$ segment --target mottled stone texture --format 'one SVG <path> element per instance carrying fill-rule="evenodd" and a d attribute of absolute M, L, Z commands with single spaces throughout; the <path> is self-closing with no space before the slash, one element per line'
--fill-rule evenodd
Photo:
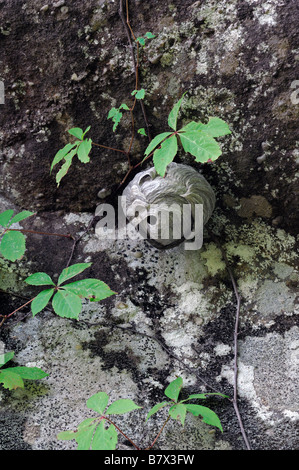
<path fill-rule="evenodd" d="M 298 77 L 297 21 L 299 4 L 294 0 L 282 1 L 231 0 L 227 1 L 157 1 L 143 2 L 131 0 L 129 4 L 131 23 L 136 36 L 152 31 L 157 37 L 148 43 L 141 60 L 141 82 L 147 93 L 145 103 L 152 136 L 167 128 L 167 115 L 172 106 L 184 91 L 188 91 L 181 119 L 206 119 L 209 114 L 222 117 L 230 124 L 233 134 L 222 140 L 224 154 L 217 163 L 202 169 L 218 189 L 220 205 L 223 195 L 228 193 L 238 198 L 257 196 L 265 198 L 272 208 L 269 216 L 289 231 L 298 228 L 297 217 L 296 140 L 298 136 L 298 104 L 292 103 L 293 83 Z M 116 189 L 127 169 L 126 157 L 116 152 L 94 149 L 90 165 L 75 164 L 58 190 L 49 169 L 53 156 L 68 140 L 67 129 L 73 126 L 85 127 L 92 125 L 90 135 L 95 142 L 127 150 L 130 131 L 130 119 L 125 119 L 114 135 L 107 117 L 110 108 L 123 102 L 130 104 L 130 93 L 135 87 L 131 56 L 125 32 L 118 13 L 119 1 L 58 2 L 35 0 L 21 1 L 0 1 L 1 28 L 0 33 L 0 77 L 5 83 L 6 102 L 1 107 L 1 192 L 23 207 L 39 209 L 94 210 L 99 189 Z M 146 144 L 146 138 L 138 136 L 132 151 L 132 162 L 139 162 Z M 144 127 L 142 113 L 137 108 L 136 127 Z"/>

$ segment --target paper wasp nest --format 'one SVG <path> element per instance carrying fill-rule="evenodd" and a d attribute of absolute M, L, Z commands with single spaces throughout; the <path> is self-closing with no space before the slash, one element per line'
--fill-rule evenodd
<path fill-rule="evenodd" d="M 154 167 L 137 174 L 124 190 L 122 196 L 122 206 L 128 221 L 133 222 L 136 230 L 153 245 L 158 248 L 169 248 L 185 241 L 197 229 L 201 231 L 211 215 L 215 206 L 215 193 L 204 177 L 193 168 L 183 164 L 172 163 L 169 164 L 164 177 L 159 176 Z M 195 220 L 201 220 L 201 224 L 196 226 Z M 201 215 L 201 219 L 196 216 L 196 211 Z"/>

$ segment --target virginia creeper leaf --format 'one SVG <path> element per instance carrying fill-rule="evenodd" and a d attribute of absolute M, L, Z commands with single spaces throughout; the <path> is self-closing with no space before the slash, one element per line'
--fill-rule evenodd
<path fill-rule="evenodd" d="M 119 399 L 112 403 L 108 408 L 105 414 L 105 415 L 118 414 L 122 414 L 138 409 L 142 408 L 134 403 L 131 399 Z"/>
<path fill-rule="evenodd" d="M 19 222 L 33 215 L 34 215 L 34 213 L 30 211 L 24 210 L 26 211 L 22 211 L 14 216 L 10 221 L 9 225 L 11 225 L 15 223 Z"/>
<path fill-rule="evenodd" d="M 21 232 L 15 231 L 8 231 L 3 235 L 0 247 L 0 251 L 5 258 L 11 261 L 15 261 L 23 256 L 25 252 L 25 236 Z"/>
<path fill-rule="evenodd" d="M 145 151 L 145 155 L 148 156 L 164 139 L 172 134 L 172 132 L 165 132 L 160 134 L 159 134 L 152 139 L 150 143 L 147 147 Z"/>
<path fill-rule="evenodd" d="M 221 150 L 217 142 L 213 138 L 206 134 L 202 132 L 194 131 L 179 133 L 179 134 L 184 150 L 194 156 L 196 161 L 202 163 L 207 162 L 210 158 L 212 161 L 218 158 L 221 154 Z"/>
<path fill-rule="evenodd" d="M 185 419 L 187 411 L 186 406 L 182 404 L 176 404 L 169 409 L 169 413 L 172 418 L 181 422 L 182 426 L 184 426 Z"/>
<path fill-rule="evenodd" d="M 22 379 L 33 380 L 38 380 L 44 378 L 49 375 L 41 369 L 37 367 L 15 366 L 17 367 L 3 369 L 6 371 L 9 371 L 19 375 Z"/>
<path fill-rule="evenodd" d="M 76 319 L 78 319 L 79 314 L 81 311 L 82 305 L 80 297 L 70 292 L 62 290 L 58 290 L 54 296 L 52 301 L 52 305 L 54 309 L 55 313 L 61 317 Z"/>
<path fill-rule="evenodd" d="M 69 134 L 73 135 L 74 136 L 80 140 L 84 139 L 83 138 L 83 130 L 80 128 L 73 128 L 69 130 L 68 129 Z"/>
<path fill-rule="evenodd" d="M 24 383 L 22 379 L 19 374 L 15 373 L 10 370 L 2 369 L 4 370 L 0 370 L 0 383 L 2 383 L 4 387 L 10 390 L 18 388 L 24 388 Z"/>
<path fill-rule="evenodd" d="M 93 263 L 77 263 L 66 268 L 62 271 L 58 279 L 57 285 L 59 286 L 60 285 L 67 280 L 77 275 L 82 272 L 86 269 L 90 267 Z"/>
<path fill-rule="evenodd" d="M 14 211 L 10 209 L 5 211 L 0 214 L 0 225 L 4 227 L 5 227 L 9 224 L 8 223 L 13 215 Z"/>
<path fill-rule="evenodd" d="M 58 151 L 55 155 L 51 165 L 50 172 L 51 173 L 54 166 L 62 160 L 63 160 L 65 156 L 69 153 L 69 151 L 78 145 L 77 143 L 67 143 L 62 149 L 58 150 Z"/>
<path fill-rule="evenodd" d="M 185 406 L 187 410 L 187 411 L 191 412 L 194 416 L 198 416 L 201 415 L 205 423 L 217 427 L 223 432 L 222 426 L 219 418 L 215 412 L 208 408 L 200 405 L 186 404 Z"/>
<path fill-rule="evenodd" d="M 167 397 L 175 401 L 177 401 L 178 397 L 183 385 L 183 381 L 181 377 L 177 377 L 176 379 L 171 382 L 165 390 L 164 393 Z"/>
<path fill-rule="evenodd" d="M 162 402 L 153 406 L 149 412 L 148 413 L 146 419 L 146 421 L 154 414 L 158 412 L 159 410 L 168 405 L 172 403 L 168 402 Z"/>
<path fill-rule="evenodd" d="M 85 139 L 87 140 L 83 140 L 79 146 L 77 152 L 78 158 L 81 162 L 86 163 L 88 163 L 90 160 L 89 153 L 91 149 L 92 145 L 92 140 L 90 139 Z"/>
<path fill-rule="evenodd" d="M 92 450 L 115 450 L 118 439 L 117 432 L 115 428 L 112 424 L 106 429 L 104 424 L 104 420 L 102 420 L 97 427 L 95 431 L 91 446 Z"/>
<path fill-rule="evenodd" d="M 172 162 L 174 158 L 177 153 L 178 148 L 177 139 L 175 135 L 168 138 L 161 144 L 161 148 L 156 149 L 153 156 L 153 161 L 155 168 L 157 172 L 160 176 L 164 177 L 166 170 L 168 164 Z"/>
<path fill-rule="evenodd" d="M 168 125 L 175 131 L 176 131 L 177 125 L 177 121 L 178 115 L 181 105 L 183 99 L 186 92 L 182 95 L 182 96 L 180 100 L 175 104 L 173 108 L 169 114 L 168 119 Z"/>
<path fill-rule="evenodd" d="M 55 291 L 54 289 L 46 289 L 39 293 L 34 299 L 31 304 L 31 309 L 33 316 L 34 318 L 34 316 L 45 308 Z"/>
<path fill-rule="evenodd" d="M 106 298 L 115 294 L 109 287 L 109 286 L 102 281 L 95 279 L 89 278 L 91 279 L 85 279 L 77 281 L 67 284 L 63 286 L 64 289 L 82 297 L 87 298 L 92 298 L 98 301 L 102 300 Z"/>
<path fill-rule="evenodd" d="M 104 392 L 99 392 L 89 398 L 86 403 L 87 407 L 97 412 L 101 415 L 103 415 L 104 411 L 108 404 L 109 398 L 109 396 Z"/>
<path fill-rule="evenodd" d="M 30 285 L 40 286 L 43 285 L 55 285 L 49 275 L 43 272 L 38 272 L 31 275 L 25 279 L 25 282 Z"/>

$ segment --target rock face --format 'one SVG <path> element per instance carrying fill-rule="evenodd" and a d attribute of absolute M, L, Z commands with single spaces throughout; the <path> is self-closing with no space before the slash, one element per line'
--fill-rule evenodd
<path fill-rule="evenodd" d="M 95 224 L 85 233 L 100 202 L 111 202 L 116 208 L 120 184 L 129 169 L 125 154 L 94 146 L 89 164 L 74 163 L 58 189 L 49 169 L 55 152 L 69 141 L 68 128 L 91 126 L 90 136 L 95 143 L 127 151 L 131 142 L 130 117 L 126 113 L 114 134 L 108 111 L 122 103 L 131 104 L 135 78 L 127 35 L 118 13 L 119 1 L 0 1 L 0 78 L 5 84 L 5 104 L 0 104 L 1 117 L 0 182 L 0 211 L 11 208 L 37 210 L 37 216 L 20 224 L 23 228 L 82 236 L 72 255 L 72 262 L 93 262 L 87 276 L 104 280 L 118 295 L 99 303 L 84 303 L 79 322 L 71 322 L 45 310 L 33 318 L 25 308 L 7 322 L 0 332 L 1 348 L 15 351 L 15 365 L 37 365 L 50 374 L 47 378 L 10 392 L 1 388 L 0 449 L 74 449 L 74 441 L 57 441 L 57 433 L 75 426 L 91 414 L 85 405 L 88 397 L 103 390 L 113 399 L 132 398 L 147 410 L 164 397 L 163 391 L 176 374 L 184 377 L 184 394 L 215 390 L 233 396 L 233 336 L 236 308 L 231 282 L 221 250 L 210 233 L 216 235 L 232 268 L 242 299 L 240 316 L 238 389 L 241 413 L 252 449 L 298 449 L 298 313 L 296 301 L 298 290 L 298 172 L 298 67 L 297 30 L 298 4 L 293 0 L 232 0 L 144 2 L 129 0 L 131 25 L 137 38 L 150 30 L 156 37 L 147 42 L 140 56 L 140 83 L 146 91 L 144 104 L 152 137 L 167 129 L 167 117 L 175 102 L 187 91 L 179 118 L 183 123 L 218 116 L 228 122 L 233 133 L 221 140 L 223 155 L 215 162 L 200 166 L 181 152 L 176 161 L 199 168 L 216 193 L 216 208 L 208 224 L 202 250 L 184 251 L 183 245 L 164 251 L 126 237 L 98 237 Z M 72 250 L 72 240 L 28 234 L 25 257 L 14 264 L 0 257 L 0 289 L 31 298 L 37 291 L 24 284 L 23 279 L 33 272 L 45 271 L 54 278 L 66 264 Z M 231 402 L 214 399 L 204 403 L 219 414 L 225 433 L 221 434 L 191 415 L 186 421 L 184 433 L 178 423 L 170 424 L 155 446 L 161 449 L 245 449 Z M 135 413 L 119 421 L 133 440 L 146 447 L 152 441 L 166 418 L 162 411 L 145 424 L 145 414 Z M 133 164 L 141 161 L 148 138 L 137 134 L 130 155 Z M 1 310 L 7 314 L 20 306 L 19 299 L 1 292 Z M 142 109 L 136 106 L 135 129 L 145 127 Z M 120 438 L 120 448 L 128 449 L 128 443 Z"/>

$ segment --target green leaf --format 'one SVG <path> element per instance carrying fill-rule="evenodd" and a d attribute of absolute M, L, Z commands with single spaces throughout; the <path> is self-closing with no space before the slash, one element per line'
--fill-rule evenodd
<path fill-rule="evenodd" d="M 203 163 L 209 160 L 214 160 L 218 158 L 222 153 L 220 148 L 217 142 L 213 138 L 206 134 L 202 132 L 194 131 L 179 133 L 179 134 L 184 150 L 189 153 L 195 156 L 196 161 Z"/>
<path fill-rule="evenodd" d="M 62 271 L 58 279 L 57 285 L 59 286 L 64 282 L 69 279 L 79 274 L 92 265 L 92 263 L 77 263 L 66 268 Z"/>
<path fill-rule="evenodd" d="M 142 408 L 134 403 L 131 399 L 119 399 L 111 404 L 108 408 L 105 414 L 105 415 L 118 414 L 122 414 L 138 409 Z"/>
<path fill-rule="evenodd" d="M 181 422 L 182 426 L 184 426 L 185 419 L 187 410 L 185 405 L 181 404 L 177 404 L 173 406 L 172 406 L 169 411 L 169 414 L 173 419 L 178 420 Z"/>
<path fill-rule="evenodd" d="M 26 211 L 22 211 L 18 214 L 13 217 L 10 221 L 9 226 L 15 223 L 17 223 L 33 215 L 34 215 L 34 213 L 30 211 L 24 210 Z"/>
<path fill-rule="evenodd" d="M 16 373 L 9 370 L 3 369 L 5 370 L 0 370 L 0 383 L 2 383 L 4 387 L 10 390 L 18 388 L 24 388 L 24 383 L 21 377 Z"/>
<path fill-rule="evenodd" d="M 0 367 L 1 367 L 9 361 L 14 357 L 14 353 L 12 350 L 11 352 L 5 353 L 1 355 L 0 356 Z"/>
<path fill-rule="evenodd" d="M 164 393 L 167 397 L 175 401 L 179 400 L 178 399 L 178 397 L 183 385 L 183 380 L 181 377 L 177 377 L 176 379 L 171 382 L 165 390 Z"/>
<path fill-rule="evenodd" d="M 145 91 L 143 88 L 139 90 L 135 90 L 131 93 L 134 97 L 135 94 L 136 99 L 144 99 L 145 95 Z"/>
<path fill-rule="evenodd" d="M 76 441 L 78 444 L 77 450 L 89 450 L 91 446 L 91 444 L 93 437 L 94 432 L 97 425 L 97 423 L 93 423 L 95 424 L 90 425 L 86 428 L 84 432 L 78 432 L 78 433 L 76 437 Z M 79 431 L 79 426 L 78 429 Z"/>
<path fill-rule="evenodd" d="M 77 152 L 77 145 L 75 149 L 74 149 L 64 157 L 65 159 L 65 161 L 59 171 L 57 172 L 56 176 L 56 180 L 58 187 L 60 184 L 61 180 L 67 173 L 72 163 L 72 160 L 74 156 Z"/>
<path fill-rule="evenodd" d="M 148 413 L 146 419 L 146 421 L 154 414 L 156 413 L 161 409 L 166 406 L 173 403 L 169 402 L 162 402 L 153 406 L 151 409 Z"/>
<path fill-rule="evenodd" d="M 156 37 L 153 33 L 149 32 L 148 32 L 144 35 L 149 39 L 151 39 Z"/>
<path fill-rule="evenodd" d="M 92 450 L 115 450 L 117 444 L 118 438 L 117 432 L 113 424 L 111 424 L 108 429 L 105 429 L 104 420 L 102 420 L 96 429 L 94 435 L 91 446 Z"/>
<path fill-rule="evenodd" d="M 109 396 L 104 392 L 99 392 L 89 398 L 86 403 L 87 407 L 97 412 L 102 416 L 104 413 L 104 411 L 108 404 L 109 398 Z"/>
<path fill-rule="evenodd" d="M 212 137 L 218 137 L 223 136 L 228 134 L 232 134 L 227 123 L 223 120 L 217 117 L 213 117 L 209 118 L 209 122 L 206 124 L 201 124 L 201 130 L 205 132 Z"/>
<path fill-rule="evenodd" d="M 33 316 L 34 318 L 34 316 L 45 308 L 55 291 L 54 289 L 46 289 L 39 293 L 34 299 L 31 304 L 31 309 Z"/>
<path fill-rule="evenodd" d="M 73 135 L 74 136 L 80 140 L 83 140 L 83 130 L 80 128 L 73 128 L 69 130 L 68 129 L 69 134 Z"/>
<path fill-rule="evenodd" d="M 14 211 L 10 209 L 5 211 L 0 214 L 0 225 L 4 227 L 5 227 L 9 224 L 8 223 L 13 215 Z"/>
<path fill-rule="evenodd" d="M 38 380 L 44 378 L 49 375 L 41 369 L 36 367 L 15 366 L 17 367 L 3 369 L 6 371 L 9 371 L 18 374 L 22 379 L 31 380 Z"/>
<path fill-rule="evenodd" d="M 120 109 L 128 110 L 129 112 L 130 108 L 124 103 L 122 103 L 119 108 Z"/>
<path fill-rule="evenodd" d="M 145 151 L 145 155 L 147 156 L 165 139 L 173 133 L 171 132 L 165 132 L 160 134 L 159 134 L 152 139 L 150 143 L 147 147 Z"/>
<path fill-rule="evenodd" d="M 145 39 L 142 37 L 137 37 L 136 41 L 140 43 L 140 45 L 144 46 L 145 44 Z"/>
<path fill-rule="evenodd" d="M 156 149 L 153 156 L 153 161 L 155 168 L 157 172 L 160 176 L 164 177 L 166 170 L 168 164 L 172 162 L 177 153 L 178 148 L 177 139 L 175 135 L 173 135 L 165 140 L 161 145 L 161 148 Z"/>
<path fill-rule="evenodd" d="M 220 396 L 224 398 L 229 398 L 228 396 L 220 393 L 212 392 L 214 393 L 210 393 L 192 394 L 190 395 L 187 400 L 194 399 L 206 399 L 208 395 L 209 396 L 216 395 L 216 396 Z"/>
<path fill-rule="evenodd" d="M 187 411 L 191 412 L 194 416 L 198 416 L 201 415 L 205 423 L 217 427 L 223 432 L 222 426 L 219 418 L 215 412 L 208 408 L 200 405 L 187 404 L 186 407 Z"/>
<path fill-rule="evenodd" d="M 83 140 L 79 146 L 77 152 L 78 158 L 81 162 L 86 163 L 88 163 L 90 160 L 89 153 L 91 149 L 92 145 L 92 140 L 90 139 L 85 139 L 87 140 Z"/>
<path fill-rule="evenodd" d="M 57 435 L 57 439 L 60 440 L 70 440 L 75 439 L 77 432 L 78 431 L 62 431 Z"/>
<path fill-rule="evenodd" d="M 176 131 L 177 125 L 177 121 L 178 115 L 181 105 L 183 99 L 186 92 L 182 95 L 182 96 L 180 100 L 175 104 L 173 108 L 169 114 L 168 119 L 168 125 L 175 131 Z"/>
<path fill-rule="evenodd" d="M 138 133 L 142 135 L 147 136 L 146 132 L 144 128 L 141 128 L 137 130 Z"/>
<path fill-rule="evenodd" d="M 57 439 L 62 440 L 69 440 L 76 439 L 80 434 L 84 434 L 91 424 L 93 423 L 96 425 L 95 420 L 98 418 L 88 418 L 81 423 L 80 423 L 77 429 L 75 430 L 69 430 L 60 432 L 57 436 Z"/>
<path fill-rule="evenodd" d="M 55 313 L 61 317 L 67 318 L 78 319 L 79 314 L 81 311 L 82 305 L 80 297 L 72 293 L 63 290 L 59 290 L 54 296 L 52 301 L 52 305 L 54 309 Z"/>
<path fill-rule="evenodd" d="M 38 272 L 31 275 L 25 279 L 25 282 L 30 285 L 40 286 L 43 285 L 55 285 L 49 275 L 43 272 Z"/>
<path fill-rule="evenodd" d="M 96 301 L 99 301 L 116 294 L 104 282 L 97 279 L 85 279 L 73 282 L 63 286 L 64 289 L 82 297 L 87 298 L 91 298 Z"/>
<path fill-rule="evenodd" d="M 91 126 L 88 126 L 84 132 L 82 137 L 83 139 L 85 135 L 91 128 Z"/>
<path fill-rule="evenodd" d="M 50 172 L 51 173 L 55 165 L 65 158 L 65 157 L 70 151 L 72 149 L 75 147 L 77 147 L 78 143 L 72 143 L 74 144 L 68 143 L 61 149 L 55 155 L 51 165 Z"/>
<path fill-rule="evenodd" d="M 116 108 L 111 108 L 111 109 L 108 114 L 108 118 L 106 119 L 112 119 L 112 120 L 114 123 L 113 127 L 113 131 L 115 131 L 122 117 L 122 113 Z"/>
<path fill-rule="evenodd" d="M 23 256 L 25 252 L 25 236 L 21 232 L 15 231 L 8 231 L 3 235 L 0 247 L 0 251 L 5 258 L 11 261 L 15 261 Z"/>

